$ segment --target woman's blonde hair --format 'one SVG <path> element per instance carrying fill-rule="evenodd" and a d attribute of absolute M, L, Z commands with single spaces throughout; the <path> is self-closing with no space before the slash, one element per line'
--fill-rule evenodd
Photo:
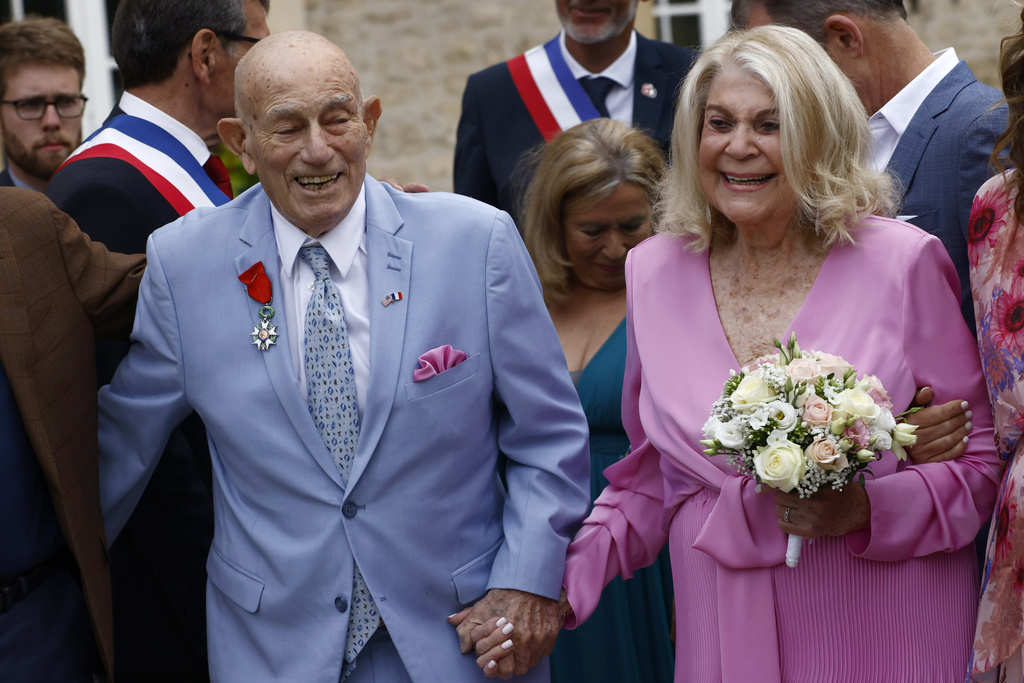
<path fill-rule="evenodd" d="M 687 237 L 695 252 L 709 248 L 714 235 L 731 236 L 735 227 L 710 204 L 700 179 L 699 151 L 709 93 L 716 75 L 733 68 L 759 81 L 772 93 L 779 118 L 783 172 L 797 199 L 797 222 L 803 230 L 814 231 L 823 246 L 853 241 L 850 231 L 862 216 L 873 214 L 892 215 L 895 209 L 895 194 L 891 178 L 868 167 L 870 136 L 866 113 L 851 83 L 816 42 L 801 31 L 781 26 L 767 26 L 729 33 L 705 50 L 687 77 L 677 109 L 671 143 L 672 161 L 661 187 L 661 200 L 655 210 L 656 231 Z"/>
<path fill-rule="evenodd" d="M 565 214 L 581 210 L 608 197 L 620 186 L 630 183 L 642 189 L 651 203 L 655 202 L 659 179 L 665 169 L 660 147 L 644 133 L 611 119 L 601 118 L 582 123 L 556 136 L 547 147 L 539 151 L 540 159 L 524 197 L 521 211 L 524 240 L 532 257 L 548 303 L 562 299 L 568 294 L 571 275 L 571 265 L 566 253 L 564 222 Z"/>

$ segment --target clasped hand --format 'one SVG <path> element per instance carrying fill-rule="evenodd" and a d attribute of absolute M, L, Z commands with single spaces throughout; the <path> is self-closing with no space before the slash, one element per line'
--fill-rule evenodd
<path fill-rule="evenodd" d="M 492 589 L 477 603 L 448 618 L 449 623 L 457 627 L 461 653 L 475 652 L 477 660 L 486 677 L 506 680 L 515 675 L 523 674 L 551 653 L 569 607 L 563 590 L 561 600 L 554 600 L 530 593 L 509 589 Z"/>

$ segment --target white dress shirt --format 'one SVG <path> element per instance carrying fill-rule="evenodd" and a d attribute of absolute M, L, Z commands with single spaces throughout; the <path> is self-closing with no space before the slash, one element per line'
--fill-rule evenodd
<path fill-rule="evenodd" d="M 872 136 L 872 167 L 880 173 L 885 170 L 902 136 L 910 124 L 917 111 L 934 88 L 955 68 L 959 61 L 953 48 L 948 48 L 935 54 L 936 59 L 868 120 Z"/>
<path fill-rule="evenodd" d="M 604 70 L 599 73 L 592 73 L 574 59 L 567 49 L 564 30 L 559 33 L 559 44 L 561 52 L 574 78 L 578 80 L 585 76 L 604 76 L 616 82 L 609 91 L 605 101 L 610 117 L 631 126 L 633 125 L 633 96 L 637 42 L 635 30 L 631 32 L 629 45 L 623 54 Z"/>
<path fill-rule="evenodd" d="M 156 107 L 125 91 L 119 102 L 119 106 L 125 113 L 150 122 L 165 130 L 183 144 L 200 165 L 204 165 L 211 155 L 203 139 L 191 129 Z"/>
<path fill-rule="evenodd" d="M 369 354 L 370 348 L 368 263 L 366 247 L 366 213 L 365 188 L 361 187 L 360 192 L 350 212 L 337 226 L 315 240 L 291 223 L 271 204 L 272 217 L 279 258 L 281 293 L 273 293 L 277 315 L 283 315 L 292 355 L 293 367 L 301 397 L 307 397 L 304 355 L 304 325 L 305 313 L 312 295 L 310 287 L 315 280 L 311 267 L 298 255 L 301 247 L 311 244 L 321 244 L 330 256 L 330 275 L 341 298 L 348 335 L 355 377 L 359 418 L 362 424 L 369 377 Z"/>

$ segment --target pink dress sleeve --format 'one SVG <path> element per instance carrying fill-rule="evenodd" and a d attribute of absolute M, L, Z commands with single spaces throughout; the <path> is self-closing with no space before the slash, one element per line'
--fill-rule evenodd
<path fill-rule="evenodd" d="M 623 423 L 631 443 L 631 453 L 604 472 L 609 484 L 595 502 L 594 509 L 568 548 L 564 584 L 573 611 L 564 624 L 570 629 L 585 621 L 594 612 L 604 587 L 616 576 L 631 578 L 633 571 L 651 565 L 668 539 L 662 520 L 669 519 L 681 502 L 701 486 L 662 457 L 646 438 L 640 419 L 640 389 L 643 370 L 636 349 L 630 288 L 627 297 L 627 314 L 626 318 L 627 350 L 622 406 Z M 629 282 L 632 259 L 627 257 L 626 274 Z M 666 490 L 670 491 L 670 499 L 666 501 Z"/>
<path fill-rule="evenodd" d="M 866 482 L 871 508 L 871 529 L 849 533 L 846 538 L 850 552 L 867 559 L 891 561 L 919 557 L 941 551 L 953 551 L 969 544 L 991 513 L 1003 465 L 992 447 L 992 420 L 986 409 L 988 403 L 976 344 L 959 311 L 958 280 L 955 270 L 940 241 L 927 238 L 905 275 L 902 349 L 917 386 L 932 386 L 936 405 L 960 397 L 976 407 L 970 440 L 965 453 L 955 460 L 908 467 L 902 471 Z"/>

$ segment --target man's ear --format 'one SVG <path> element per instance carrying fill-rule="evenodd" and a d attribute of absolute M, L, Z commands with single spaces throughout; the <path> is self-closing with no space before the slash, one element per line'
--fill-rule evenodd
<path fill-rule="evenodd" d="M 255 176 L 256 170 L 254 159 L 248 153 L 246 144 L 247 138 L 247 132 L 240 118 L 224 118 L 217 123 L 217 130 L 222 141 L 228 148 L 241 162 L 247 173 Z"/>
<path fill-rule="evenodd" d="M 193 73 L 198 80 L 205 85 L 209 84 L 213 72 L 218 65 L 218 60 L 224 53 L 220 40 L 212 30 L 205 28 L 197 32 L 193 37 L 189 54 Z"/>
<path fill-rule="evenodd" d="M 858 58 L 864 54 L 864 36 L 858 23 L 848 15 L 842 14 L 832 14 L 824 22 L 825 41 L 824 46 L 836 60 L 841 63 L 847 59 Z"/>
<path fill-rule="evenodd" d="M 369 140 L 372 143 L 376 130 L 378 121 L 382 113 L 382 106 L 380 98 L 376 96 L 369 96 L 364 99 L 363 106 L 364 110 L 363 121 L 367 129 Z"/>

